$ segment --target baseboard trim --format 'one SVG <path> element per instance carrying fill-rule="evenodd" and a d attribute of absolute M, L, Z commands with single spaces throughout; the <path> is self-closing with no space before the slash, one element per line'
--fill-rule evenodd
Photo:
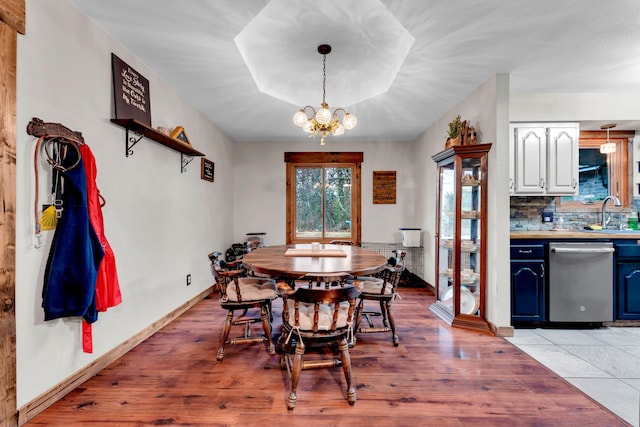
<path fill-rule="evenodd" d="M 498 326 L 492 323 L 490 323 L 490 327 L 493 334 L 494 335 L 498 337 L 513 337 L 514 335 L 514 327 L 512 326 Z"/>
<path fill-rule="evenodd" d="M 23 425 L 80 385 L 95 375 L 107 366 L 112 363 L 132 349 L 194 306 L 206 297 L 212 292 L 212 288 L 210 287 L 175 309 L 162 318 L 147 327 L 100 357 L 91 363 L 48 390 L 22 407 L 18 409 L 18 426 Z"/>

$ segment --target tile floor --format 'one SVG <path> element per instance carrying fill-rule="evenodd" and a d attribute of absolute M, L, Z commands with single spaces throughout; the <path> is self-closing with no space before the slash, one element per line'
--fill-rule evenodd
<path fill-rule="evenodd" d="M 640 427 L 640 327 L 604 327 L 597 329 L 516 329 L 513 337 L 505 338 L 510 342 L 604 406 L 635 427 Z"/>

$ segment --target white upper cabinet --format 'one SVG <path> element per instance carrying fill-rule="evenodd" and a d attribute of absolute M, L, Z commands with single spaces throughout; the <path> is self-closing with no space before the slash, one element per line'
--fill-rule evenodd
<path fill-rule="evenodd" d="M 575 124 L 553 125 L 548 128 L 548 162 L 547 175 L 548 179 L 547 186 L 547 193 L 556 195 L 574 195 L 578 192 L 579 175 L 578 177 L 579 167 L 578 163 L 579 155 L 579 124 Z"/>
<path fill-rule="evenodd" d="M 544 194 L 546 189 L 547 151 L 547 143 L 546 128 L 542 126 L 522 126 L 514 128 L 512 133 L 515 143 L 513 146 L 515 156 L 514 159 L 514 193 L 519 194 Z"/>
<path fill-rule="evenodd" d="M 578 184 L 579 123 L 512 123 L 509 128 L 512 141 L 510 160 L 510 194 L 515 195 L 576 195 Z"/>

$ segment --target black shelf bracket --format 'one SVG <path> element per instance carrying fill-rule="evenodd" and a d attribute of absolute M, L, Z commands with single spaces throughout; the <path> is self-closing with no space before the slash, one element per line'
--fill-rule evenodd
<path fill-rule="evenodd" d="M 186 172 L 186 166 L 197 156 L 205 157 L 204 153 L 194 149 L 190 144 L 186 144 L 182 141 L 160 132 L 152 128 L 146 124 L 133 119 L 111 119 L 112 122 L 126 129 L 125 146 L 125 155 L 128 157 L 134 154 L 133 148 L 144 136 L 158 143 L 181 153 L 181 173 Z"/>
<path fill-rule="evenodd" d="M 183 153 L 181 153 L 181 173 L 187 172 L 186 171 L 186 166 L 192 161 L 194 157 Z"/>
<path fill-rule="evenodd" d="M 134 154 L 134 152 L 132 149 L 143 137 L 144 135 L 140 133 L 133 131 L 131 131 L 131 133 L 134 135 L 130 136 L 130 131 L 131 130 L 127 129 L 126 130 L 126 140 L 125 144 L 126 148 L 125 156 L 128 157 Z"/>

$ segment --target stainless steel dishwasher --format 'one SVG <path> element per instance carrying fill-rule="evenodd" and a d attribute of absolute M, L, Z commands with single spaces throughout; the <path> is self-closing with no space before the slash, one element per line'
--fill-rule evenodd
<path fill-rule="evenodd" d="M 549 321 L 556 322 L 604 322 L 613 320 L 613 244 L 609 242 L 549 242 Z"/>

